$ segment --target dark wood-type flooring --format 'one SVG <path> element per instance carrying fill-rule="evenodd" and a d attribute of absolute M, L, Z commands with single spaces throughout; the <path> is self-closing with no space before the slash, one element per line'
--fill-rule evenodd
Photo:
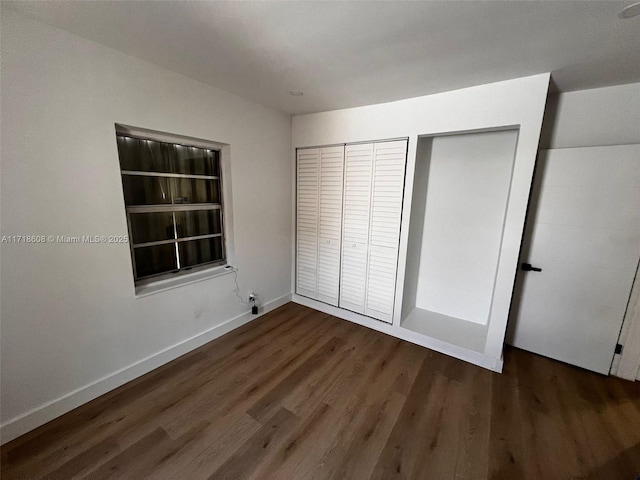
<path fill-rule="evenodd" d="M 486 479 L 579 479 L 634 480 L 640 475 L 640 384 L 597 375 L 512 348 L 506 350 L 504 374 L 500 375 L 334 317 L 291 303 L 282 307 L 5 445 L 2 449 L 2 479 L 218 479 Z"/>

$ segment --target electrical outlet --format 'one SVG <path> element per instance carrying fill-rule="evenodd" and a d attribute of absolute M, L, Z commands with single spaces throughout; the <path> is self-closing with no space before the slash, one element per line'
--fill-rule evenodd
<path fill-rule="evenodd" d="M 250 303 L 252 304 L 251 313 L 255 315 L 259 314 L 258 313 L 258 308 L 256 304 L 256 297 L 255 293 L 252 292 L 248 294 L 249 302 Z"/>

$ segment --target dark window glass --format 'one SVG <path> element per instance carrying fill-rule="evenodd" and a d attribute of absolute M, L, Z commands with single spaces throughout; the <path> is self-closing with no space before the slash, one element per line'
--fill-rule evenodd
<path fill-rule="evenodd" d="M 174 169 L 174 151 L 171 144 L 149 140 L 145 140 L 128 137 L 117 136 L 120 164 L 122 170 L 153 172 L 164 173 L 172 173 Z"/>
<path fill-rule="evenodd" d="M 172 212 L 160 212 L 158 213 L 134 213 L 130 214 L 131 232 L 132 242 L 136 244 L 166 240 L 175 238 Z"/>
<path fill-rule="evenodd" d="M 177 269 L 175 243 L 154 246 L 134 248 L 134 254 L 137 277 L 142 278 L 157 274 L 169 272 Z"/>
<path fill-rule="evenodd" d="M 220 151 L 168 142 L 129 137 L 117 132 L 117 145 L 121 170 L 135 174 L 122 174 L 123 188 L 136 281 L 164 274 L 171 274 L 200 265 L 224 262 L 223 220 L 220 169 Z M 175 242 L 180 239 L 212 235 L 217 237 Z M 151 246 L 140 246 L 154 242 L 170 242 Z M 200 203 L 218 208 L 204 208 Z"/>
<path fill-rule="evenodd" d="M 171 204 L 171 198 L 170 179 L 165 177 L 151 177 L 136 175 L 125 175 L 122 175 L 125 202 L 127 206 L 138 205 L 148 205 Z"/>
<path fill-rule="evenodd" d="M 198 148 L 179 145 L 175 145 L 175 173 L 198 175 L 219 176 L 218 157 L 220 152 L 207 149 Z"/>
<path fill-rule="evenodd" d="M 213 237 L 215 238 L 187 241 L 179 243 L 180 261 L 182 268 L 200 264 L 223 260 L 223 254 L 222 241 L 221 237 Z"/>
<path fill-rule="evenodd" d="M 175 212 L 176 221 L 176 225 L 179 237 L 188 237 L 212 234 L 218 234 L 222 232 L 220 216 L 220 210 L 198 210 L 194 211 L 181 211 Z"/>
<path fill-rule="evenodd" d="M 205 180 L 189 178 L 175 178 L 175 191 L 174 204 L 181 204 L 204 203 L 211 203 L 220 204 L 220 199 L 219 180 Z"/>

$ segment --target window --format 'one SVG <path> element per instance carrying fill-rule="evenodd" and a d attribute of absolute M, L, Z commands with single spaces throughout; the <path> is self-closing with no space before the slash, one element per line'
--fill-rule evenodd
<path fill-rule="evenodd" d="M 221 145 L 199 141 L 191 142 L 162 134 L 158 136 L 134 134 L 129 130 L 117 128 L 116 133 L 134 276 L 136 286 L 215 266 L 226 264 L 226 257 L 221 169 Z"/>

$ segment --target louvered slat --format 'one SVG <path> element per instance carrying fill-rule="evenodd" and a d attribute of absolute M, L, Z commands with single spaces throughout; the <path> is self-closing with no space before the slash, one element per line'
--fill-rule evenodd
<path fill-rule="evenodd" d="M 397 248 L 393 248 L 381 246 L 369 245 L 369 257 L 368 261 L 369 265 L 367 283 L 367 295 L 366 314 L 375 318 L 388 322 L 392 321 L 394 302 L 397 259 Z"/>
<path fill-rule="evenodd" d="M 302 149 L 297 151 L 297 219 L 296 272 L 296 293 L 316 299 L 318 292 L 318 237 L 319 167 L 320 149 Z"/>
<path fill-rule="evenodd" d="M 349 145 L 345 148 L 344 197 L 344 215 L 342 233 L 343 237 L 340 296 L 340 307 L 360 313 L 364 313 L 365 307 L 367 271 L 367 252 L 369 239 L 371 186 L 373 159 L 373 144 L 361 144 L 359 145 Z"/>
<path fill-rule="evenodd" d="M 399 238 L 403 196 L 407 142 L 403 141 L 375 143 L 374 147 L 372 181 L 370 228 L 368 259 L 366 305 L 365 313 L 370 316 L 391 323 L 393 317 Z"/>
<path fill-rule="evenodd" d="M 370 245 L 383 246 L 397 249 L 398 245 L 403 195 L 406 155 L 406 141 L 376 143 L 374 147 L 374 165 L 372 185 L 372 197 L 370 241 Z"/>
<path fill-rule="evenodd" d="M 368 237 L 370 210 L 371 186 L 371 176 L 373 160 L 373 144 L 365 144 L 361 145 L 350 145 L 345 148 L 344 220 L 343 235 L 343 242 L 368 243 Z"/>
<path fill-rule="evenodd" d="M 336 306 L 338 305 L 340 286 L 340 263 L 341 255 L 340 250 L 342 226 L 344 155 L 344 146 L 328 147 L 320 149 L 319 200 L 319 227 L 318 252 L 317 299 Z"/>
<path fill-rule="evenodd" d="M 364 313 L 364 303 L 366 292 L 367 252 L 367 245 L 362 243 L 348 242 L 343 241 L 342 270 L 340 285 L 340 307 L 359 313 Z"/>

